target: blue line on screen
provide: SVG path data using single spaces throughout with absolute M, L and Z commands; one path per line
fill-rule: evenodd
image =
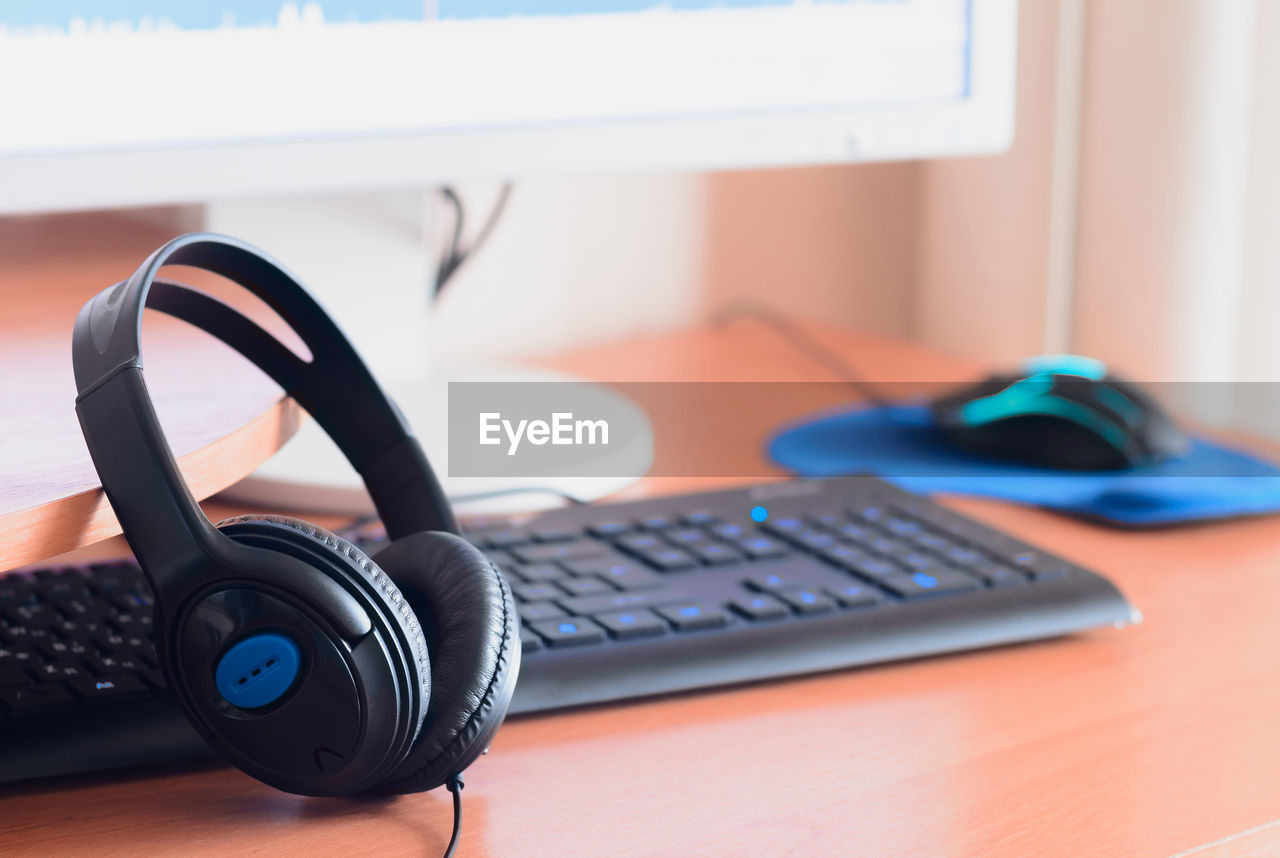
M 275 23 L 287 0 L 197 0 L 180 3 L 169 0 L 101 0 L 95 3 L 84 0 L 6 0 L 0 7 L 0 24 L 23 28 L 34 27 L 52 27 L 66 29 L 73 19 L 100 20 L 110 24 L 122 22 L 135 26 L 144 18 L 168 21 L 184 29 L 213 29 L 230 23 L 234 26 L 251 26 Z M 326 21 L 338 21 L 422 20 L 424 16 L 423 0 L 309 0 L 310 4 L 320 6 Z M 293 0 L 296 7 L 308 4 L 308 0 Z
M 437 0 L 438 18 L 468 19 L 516 16 L 543 16 L 635 12 L 661 7 L 679 10 L 743 7 L 783 6 L 792 5 L 793 0 Z

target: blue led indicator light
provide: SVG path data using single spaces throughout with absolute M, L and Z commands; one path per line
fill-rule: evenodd
M 768 512 L 766 508 L 762 506 L 755 506 L 750 511 L 750 516 L 752 520 L 758 523 L 764 522 L 768 516 Z
M 563 622 L 558 625 L 557 628 L 560 633 L 567 634 L 571 634 L 577 632 L 578 628 L 576 624 L 568 622 Z
M 935 577 L 919 571 L 912 576 L 916 584 L 922 588 L 927 589 L 931 589 L 937 586 L 938 581 Z

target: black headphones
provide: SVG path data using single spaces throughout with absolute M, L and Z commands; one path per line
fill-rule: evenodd
M 222 235 L 194 234 L 178 237 L 153 253 L 129 279 L 98 294 L 82 308 L 75 323 L 73 349 L 79 421 L 101 482 L 132 549 L 155 592 L 155 640 L 165 678 L 194 727 L 240 769 L 276 788 L 307 795 L 421 791 L 450 783 L 487 748 L 508 709 L 521 657 L 516 611 L 509 587 L 485 556 L 459 536 L 451 510 L 416 438 L 339 329 L 296 279 L 251 246 Z M 143 305 L 186 321 L 220 339 L 260 367 L 317 419 L 362 476 L 392 542 L 373 559 L 333 533 L 300 520 L 272 515 L 241 516 L 212 526 L 185 485 L 149 398 L 139 355 Z M 228 278 L 265 300 L 294 330 L 312 353 L 307 362 L 238 311 L 189 287 L 155 278 L 166 263 L 193 266 Z

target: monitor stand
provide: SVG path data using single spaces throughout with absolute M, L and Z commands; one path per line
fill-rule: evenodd
M 515 478 L 458 477 L 448 474 L 447 389 L 448 381 L 583 381 L 567 374 L 520 364 L 452 366 L 431 350 L 432 307 L 429 298 L 434 278 L 433 194 L 421 190 L 333 195 L 218 200 L 205 205 L 205 228 L 249 241 L 280 261 L 300 278 L 338 322 L 415 429 L 450 498 L 497 494 L 514 489 L 545 489 L 547 494 L 515 493 L 486 499 L 482 507 L 468 507 L 469 511 L 499 512 L 555 504 L 555 492 L 589 501 L 619 491 L 634 482 L 638 476 L 591 476 L 550 474 Z M 317 424 L 308 421 L 282 450 L 246 479 L 223 493 L 228 499 L 276 508 L 347 514 L 372 513 L 373 509 L 360 478 Z M 592 394 L 610 400 L 612 407 L 626 409 L 637 426 L 650 426 L 641 409 L 610 389 L 599 385 Z M 650 430 L 639 443 L 648 449 L 632 451 L 628 461 L 648 461 L 653 438 Z

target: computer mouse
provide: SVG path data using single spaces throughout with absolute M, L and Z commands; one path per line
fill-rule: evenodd
M 937 399 L 931 406 L 935 423 L 956 446 L 996 458 L 1070 470 L 1096 470 L 1123 469 L 1178 457 L 1188 452 L 1189 440 L 1168 414 L 1147 392 L 1109 372 L 1100 360 L 1072 355 L 1049 355 L 1025 361 L 1020 374 L 994 376 Z

